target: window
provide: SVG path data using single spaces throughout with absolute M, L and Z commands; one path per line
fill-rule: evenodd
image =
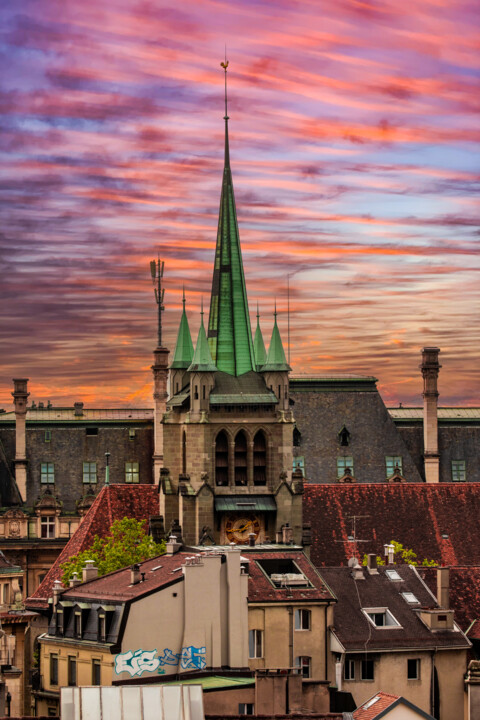
M 93 484 L 97 483 L 97 466 L 96 462 L 83 462 L 83 483 L 88 484 Z
M 235 438 L 234 457 L 234 469 L 235 485 L 240 486 L 247 485 L 247 439 L 244 432 L 240 431 Z
M 254 704 L 252 703 L 239 703 L 238 710 L 239 715 L 254 715 Z
M 64 629 L 64 615 L 63 610 L 57 609 L 55 615 L 55 631 L 56 635 L 63 635 Z
M 9 604 L 10 596 L 10 587 L 9 583 L 4 583 L 3 586 L 2 598 L 3 604 Z
M 298 448 L 301 444 L 301 434 L 297 427 L 294 427 L 293 434 L 293 446 Z
M 305 475 L 305 463 L 304 456 L 298 456 L 293 458 L 293 471 L 294 471 L 298 468 L 302 470 L 302 474 Z
M 466 475 L 465 460 L 452 460 L 452 481 L 456 481 L 463 482 L 466 480 Z
M 255 629 L 249 631 L 249 658 L 254 659 L 263 657 L 263 631 Z
M 125 462 L 125 483 L 139 483 L 139 462 Z
M 54 653 L 50 653 L 50 685 L 54 686 L 58 686 L 58 654 Z
M 354 470 L 353 461 L 353 457 L 349 456 L 343 456 L 341 457 L 337 457 L 337 478 L 343 477 L 348 471 L 350 475 L 353 475 Z
M 77 682 L 77 662 L 76 657 L 72 656 L 68 656 L 68 686 L 76 686 Z
M 136 431 L 134 428 L 130 428 L 129 431 L 129 438 L 130 440 L 134 440 L 136 436 Z
M 393 581 L 403 581 L 397 570 L 391 569 L 387 569 L 386 568 L 385 573 L 390 580 Z
M 101 685 L 101 661 L 98 659 L 92 659 L 92 685 L 97 685 L 97 686 Z
M 87 427 L 86 430 L 86 436 L 97 436 L 98 434 L 98 427 Z
M 407 659 L 407 679 L 411 680 L 415 679 L 415 680 L 420 678 L 420 659 Z
M 228 486 L 229 482 L 228 473 L 228 438 L 225 432 L 221 431 L 217 436 L 215 444 L 215 481 L 217 486 Z
M 99 614 L 98 619 L 98 639 L 101 643 L 106 641 L 106 618 L 105 614 Z
M 411 592 L 402 592 L 401 594 L 405 601 L 410 604 L 420 604 L 419 601 L 415 595 Z
M 40 537 L 44 539 L 51 539 L 55 538 L 55 516 L 44 516 L 40 518 Z
M 371 623 L 377 628 L 387 627 L 390 629 L 402 627 L 387 608 L 369 608 L 367 609 L 362 609 L 364 613 Z
M 295 609 L 295 630 L 311 630 L 311 611 L 304 609 Z
M 338 434 L 340 446 L 347 446 L 349 445 L 350 437 L 350 433 L 344 424 L 341 430 L 340 430 Z
M 74 636 L 78 638 L 82 636 L 82 620 L 81 611 L 77 611 L 74 615 Z
M 54 463 L 50 463 L 41 463 L 41 484 L 54 484 Z
M 45 430 L 44 439 L 45 442 L 50 442 L 51 440 L 52 435 L 51 430 Z
M 370 659 L 366 660 L 361 660 L 361 680 L 374 680 L 374 661 Z
M 397 472 L 397 467 L 399 472 L 401 475 L 403 471 L 402 466 L 402 456 L 385 456 L 386 470 L 386 477 L 388 478 L 392 476 Z
M 345 661 L 344 670 L 344 679 L 347 680 L 354 680 L 355 678 L 355 661 L 352 659 L 348 659 Z
M 262 431 L 258 431 L 254 437 L 253 456 L 253 462 L 254 466 L 253 471 L 253 479 L 254 485 L 265 485 L 267 481 L 266 473 L 267 459 L 267 452 L 266 439 L 264 434 Z
M 295 667 L 297 668 L 297 672 L 302 675 L 303 678 L 311 678 L 311 657 L 307 656 L 300 656 L 295 658 Z

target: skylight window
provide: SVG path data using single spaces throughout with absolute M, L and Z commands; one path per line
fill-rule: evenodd
M 363 608 L 362 610 L 370 622 L 377 628 L 389 628 L 387 629 L 401 628 L 401 626 L 392 614 L 387 608 Z
M 393 581 L 402 581 L 402 579 L 397 570 L 393 569 L 388 569 L 384 572 L 390 580 Z
M 420 604 L 419 601 L 415 595 L 411 592 L 402 592 L 401 594 L 405 601 L 410 604 Z

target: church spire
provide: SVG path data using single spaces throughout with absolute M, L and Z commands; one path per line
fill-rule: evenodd
M 220 64 L 225 70 L 225 153 L 214 268 L 208 329 L 208 340 L 213 360 L 219 370 L 235 376 L 241 375 L 256 368 L 254 349 L 251 330 L 238 227 L 232 177 L 230 168 L 227 103 L 227 75 L 228 60 Z
M 189 372 L 197 371 L 204 372 L 216 372 L 217 368 L 213 362 L 205 331 L 203 319 L 203 300 L 202 298 L 201 317 L 201 324 L 199 330 L 194 356 L 191 364 L 188 369 Z
M 183 288 L 183 296 L 182 300 L 183 306 L 183 310 L 180 322 L 175 349 L 173 361 L 170 367 L 173 369 L 187 369 L 191 364 L 193 357 L 193 346 L 185 309 L 185 291 Z
M 256 364 L 256 370 L 259 371 L 262 366 L 266 363 L 267 356 L 259 319 L 258 302 L 257 304 L 257 322 L 254 340 L 254 349 Z
M 271 371 L 290 371 L 291 369 L 287 362 L 280 334 L 277 323 L 277 315 L 276 306 L 275 304 L 274 319 L 274 323 L 269 348 L 265 365 L 261 368 L 262 372 Z

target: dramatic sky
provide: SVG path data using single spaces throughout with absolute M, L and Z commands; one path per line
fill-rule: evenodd
M 0 407 L 11 409 L 12 377 L 30 377 L 31 399 L 63 404 L 82 399 L 88 406 L 151 405 L 151 352 L 156 343 L 156 310 L 148 264 L 158 253 L 165 262 L 165 342 L 173 352 L 184 284 L 193 337 L 198 331 L 201 298 L 209 299 L 223 158 L 223 72 L 219 64 L 228 45 L 231 157 L 253 330 L 257 300 L 266 342 L 271 333 L 274 298 L 279 308 L 279 325 L 287 346 L 287 279 L 290 275 L 291 363 L 296 373 L 376 375 L 385 402 L 421 403 L 420 349 L 427 344 L 441 347 L 440 404 L 480 404 L 479 361 L 480 260 L 476 198 L 479 164 L 478 6 L 476 0 L 181 0 L 8 0 L 0 4 L 0 57 L 2 98 L 0 223 Z

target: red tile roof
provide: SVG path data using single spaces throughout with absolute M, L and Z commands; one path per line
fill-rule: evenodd
M 32 596 L 27 599 L 26 606 L 32 609 L 48 608 L 48 599 L 52 594 L 53 582 L 61 577 L 60 565 L 73 556 L 86 549 L 92 545 L 95 535 L 105 536 L 114 521 L 126 517 L 142 520 L 158 514 L 159 509 L 158 488 L 152 485 L 138 484 L 140 485 L 114 484 L 103 488 L 87 513 L 78 529 L 66 545 L 38 588 Z
M 354 720 L 373 720 L 377 717 L 379 713 L 387 709 L 397 702 L 401 697 L 397 695 L 393 695 L 380 691 L 353 712 L 353 716 Z
M 187 557 L 191 556 L 192 552 L 179 552 L 172 555 L 164 555 L 149 559 L 140 564 L 140 572 L 144 573 L 145 581 L 131 585 L 131 571 L 129 566 L 68 589 L 62 595 L 62 599 L 73 598 L 80 600 L 91 600 L 96 599 L 104 601 L 117 601 L 122 602 L 135 599 L 175 582 L 184 580 L 181 567 Z
M 470 639 L 480 639 L 480 566 L 470 567 L 466 566 L 458 567 L 450 567 L 450 608 L 455 611 L 455 619 L 457 623 Z M 436 572 L 434 568 L 419 568 L 419 573 L 432 592 L 436 595 Z
M 374 552 L 383 556 L 383 545 L 393 539 L 414 550 L 419 560 L 426 558 L 433 559 L 442 565 L 480 565 L 480 548 L 478 519 L 480 515 L 480 483 L 445 483 L 437 484 L 409 483 L 389 484 L 380 484 L 334 485 L 305 485 L 304 500 L 304 523 L 310 523 L 312 532 L 311 558 L 316 566 L 334 566 L 345 565 L 354 552 L 354 545 L 347 537 L 352 534 L 352 516 L 360 516 L 356 522 L 356 538 L 368 541 L 357 544 L 357 555 Z
M 249 552 L 247 548 L 241 547 L 242 556 L 249 559 L 249 575 L 248 598 L 249 603 L 262 602 L 308 601 L 333 600 L 332 595 L 313 566 L 301 551 L 267 551 L 263 552 L 253 551 Z M 306 576 L 310 583 L 310 587 L 298 587 L 292 586 L 276 588 L 256 562 L 264 559 L 273 560 L 291 559 L 298 567 L 301 572 Z

